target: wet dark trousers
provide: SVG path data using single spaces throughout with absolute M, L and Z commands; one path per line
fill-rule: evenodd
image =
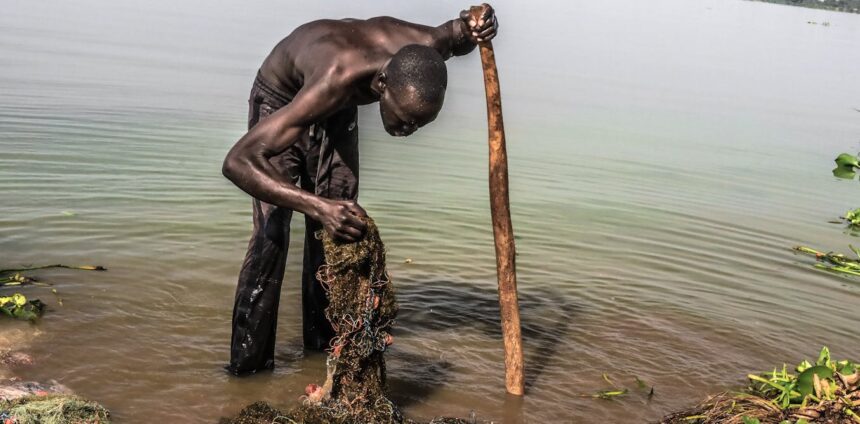
M 276 334 L 278 305 L 290 238 L 290 222 L 294 211 L 253 199 L 253 231 L 239 276 L 232 319 L 231 356 L 228 370 L 237 376 L 273 368 Z M 312 127 L 283 153 L 270 159 L 270 163 L 285 177 L 305 190 L 329 199 L 353 199 L 357 198 L 358 180 L 357 109 L 353 107 L 341 111 Z M 325 262 L 321 243 L 314 234 L 322 224 L 305 216 L 306 223 L 302 279 L 302 303 L 303 337 L 305 348 L 317 350 L 327 348 L 334 332 L 324 314 L 328 302 L 323 288 L 316 279 L 316 271 Z M 275 89 L 259 75 L 253 85 L 249 101 L 249 129 L 290 102 L 291 98 Z

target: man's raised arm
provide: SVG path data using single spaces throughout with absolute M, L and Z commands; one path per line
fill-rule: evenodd
M 362 236 L 365 224 L 355 216 L 366 216 L 365 212 L 353 201 L 340 201 L 325 199 L 303 190 L 284 178 L 268 160 L 283 152 L 303 134 L 314 123 L 335 112 L 341 105 L 344 94 L 325 81 L 331 81 L 328 76 L 317 80 L 324 82 L 307 85 L 299 91 L 293 101 L 258 123 L 243 136 L 228 153 L 223 164 L 222 173 L 238 187 L 255 198 L 270 204 L 298 211 L 322 223 L 326 230 L 334 236 L 347 241 L 354 241 Z

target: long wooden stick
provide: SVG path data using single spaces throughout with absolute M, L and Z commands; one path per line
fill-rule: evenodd
M 489 156 L 489 184 L 491 212 L 495 244 L 501 321 L 505 352 L 506 388 L 508 393 L 520 396 L 524 394 L 524 375 L 520 320 L 517 291 L 515 263 L 515 246 L 509 204 L 508 167 L 498 74 L 492 45 L 490 41 L 479 42 L 487 101 Z M 470 9 L 471 16 L 477 22 L 482 15 L 483 7 L 477 6 Z

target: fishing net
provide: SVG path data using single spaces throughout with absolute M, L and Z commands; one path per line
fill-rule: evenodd
M 108 410 L 96 403 L 85 400 L 75 396 L 58 394 L 59 395 L 29 396 L 10 401 L 0 402 L 0 420 L 5 423 L 22 424 L 104 424 L 110 422 Z
M 260 402 L 250 405 L 236 417 L 221 422 L 235 424 L 267 423 L 344 424 L 373 423 L 413 423 L 404 419 L 399 409 L 386 395 L 386 374 L 384 353 L 393 341 L 391 330 L 398 311 L 393 286 L 385 267 L 385 249 L 374 221 L 366 217 L 367 231 L 363 239 L 354 243 L 339 243 L 323 230 L 315 235 L 322 240 L 326 261 L 316 275 L 326 290 L 329 303 L 325 313 L 336 333 L 331 343 L 327 360 L 327 377 L 322 385 L 311 384 L 305 389 L 306 395 L 301 406 L 286 414 Z M 431 423 L 468 423 L 459 419 L 439 418 Z
M 402 422 L 400 411 L 385 395 L 385 364 L 383 353 L 393 340 L 390 331 L 398 310 L 391 281 L 385 267 L 385 250 L 377 229 L 372 219 L 367 218 L 367 235 L 356 243 L 338 243 L 326 231 L 320 231 L 315 235 L 322 240 L 326 262 L 317 273 L 317 278 L 326 290 L 329 303 L 325 313 L 336 334 L 332 341 L 327 360 L 327 376 L 323 386 L 310 385 L 306 388 L 307 398 L 297 414 L 309 422 L 328 422 L 337 423 L 370 422 L 379 423 Z

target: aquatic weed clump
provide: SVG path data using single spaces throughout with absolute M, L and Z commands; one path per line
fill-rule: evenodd
M 775 369 L 771 372 L 748 375 L 751 385 L 742 393 L 724 393 L 710 398 L 693 409 L 673 414 L 663 419 L 660 424 L 821 424 L 860 423 L 860 365 L 847 360 L 832 361 L 828 347 L 824 347 L 814 364 L 804 360 L 790 372 L 784 364 L 781 370 Z
M 4 423 L 21 424 L 104 424 L 110 423 L 110 415 L 109 411 L 97 403 L 86 400 L 73 395 L 57 394 L 55 395 L 37 395 L 23 397 L 15 400 L 0 402 L 0 418 Z

